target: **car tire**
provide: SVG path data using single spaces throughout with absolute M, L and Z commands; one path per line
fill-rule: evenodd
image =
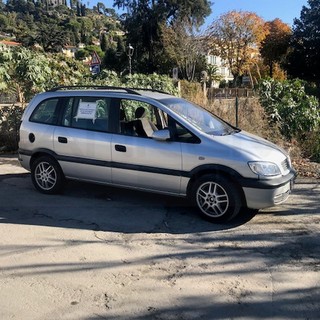
M 239 212 L 242 205 L 241 198 L 238 190 L 230 180 L 222 176 L 214 174 L 207 174 L 195 181 L 191 191 L 191 196 L 193 201 L 199 209 L 201 215 L 207 220 L 218 223 L 227 222 L 234 218 Z
M 56 194 L 61 192 L 63 188 L 65 180 L 63 173 L 59 165 L 56 160 L 51 157 L 47 156 L 43 156 L 33 161 L 31 168 L 31 173 L 32 181 L 36 189 L 42 193 L 47 194 Z

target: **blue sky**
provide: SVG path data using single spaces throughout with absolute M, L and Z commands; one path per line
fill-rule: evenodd
M 222 14 L 227 12 L 231 10 L 238 10 L 255 12 L 257 14 L 266 21 L 270 21 L 276 18 L 280 18 L 284 22 L 292 26 L 294 18 L 299 18 L 302 7 L 308 5 L 307 0 L 212 0 L 213 3 L 212 8 L 212 13 L 207 19 L 205 25 L 208 25 L 212 23 L 214 19 L 218 17 Z M 100 0 L 100 2 L 104 3 L 106 7 L 113 7 L 113 0 Z M 89 7 L 91 7 L 98 2 L 99 0 L 83 0 L 83 3 L 88 4 L 89 1 Z
M 292 26 L 294 18 L 300 18 L 300 13 L 303 5 L 308 6 L 307 0 L 213 0 L 212 12 L 211 16 L 207 19 L 206 23 L 209 24 L 218 16 L 231 10 L 238 10 L 255 12 L 257 14 L 266 21 L 270 21 L 276 18 L 280 18 L 284 22 Z

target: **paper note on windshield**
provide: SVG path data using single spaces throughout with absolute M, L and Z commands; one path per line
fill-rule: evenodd
M 84 102 L 80 100 L 80 101 L 77 114 L 75 118 L 77 122 L 78 119 L 92 119 L 94 123 L 96 116 L 97 106 L 96 102 Z

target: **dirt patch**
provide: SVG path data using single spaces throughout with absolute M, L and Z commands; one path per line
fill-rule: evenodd
M 231 224 L 217 225 L 202 220 L 186 202 L 180 199 L 125 190 L 72 182 L 67 187 L 63 195 L 50 196 L 42 195 L 34 190 L 29 176 L 14 170 L 19 170 L 14 159 L 4 159 L 0 164 L 0 283 L 0 319 L 96 320 L 100 319 L 119 320 L 148 320 L 267 319 L 317 319 L 320 313 L 319 240 L 320 231 L 319 182 L 311 179 L 298 179 L 292 195 L 283 205 L 262 211 L 254 216 L 245 212 Z

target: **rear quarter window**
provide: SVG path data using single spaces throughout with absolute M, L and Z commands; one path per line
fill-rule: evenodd
M 53 98 L 55 99 L 50 99 L 43 101 L 36 107 L 31 116 L 29 120 L 32 122 L 34 122 L 46 124 L 56 124 L 58 119 L 58 112 L 57 108 L 59 99 L 57 98 Z

